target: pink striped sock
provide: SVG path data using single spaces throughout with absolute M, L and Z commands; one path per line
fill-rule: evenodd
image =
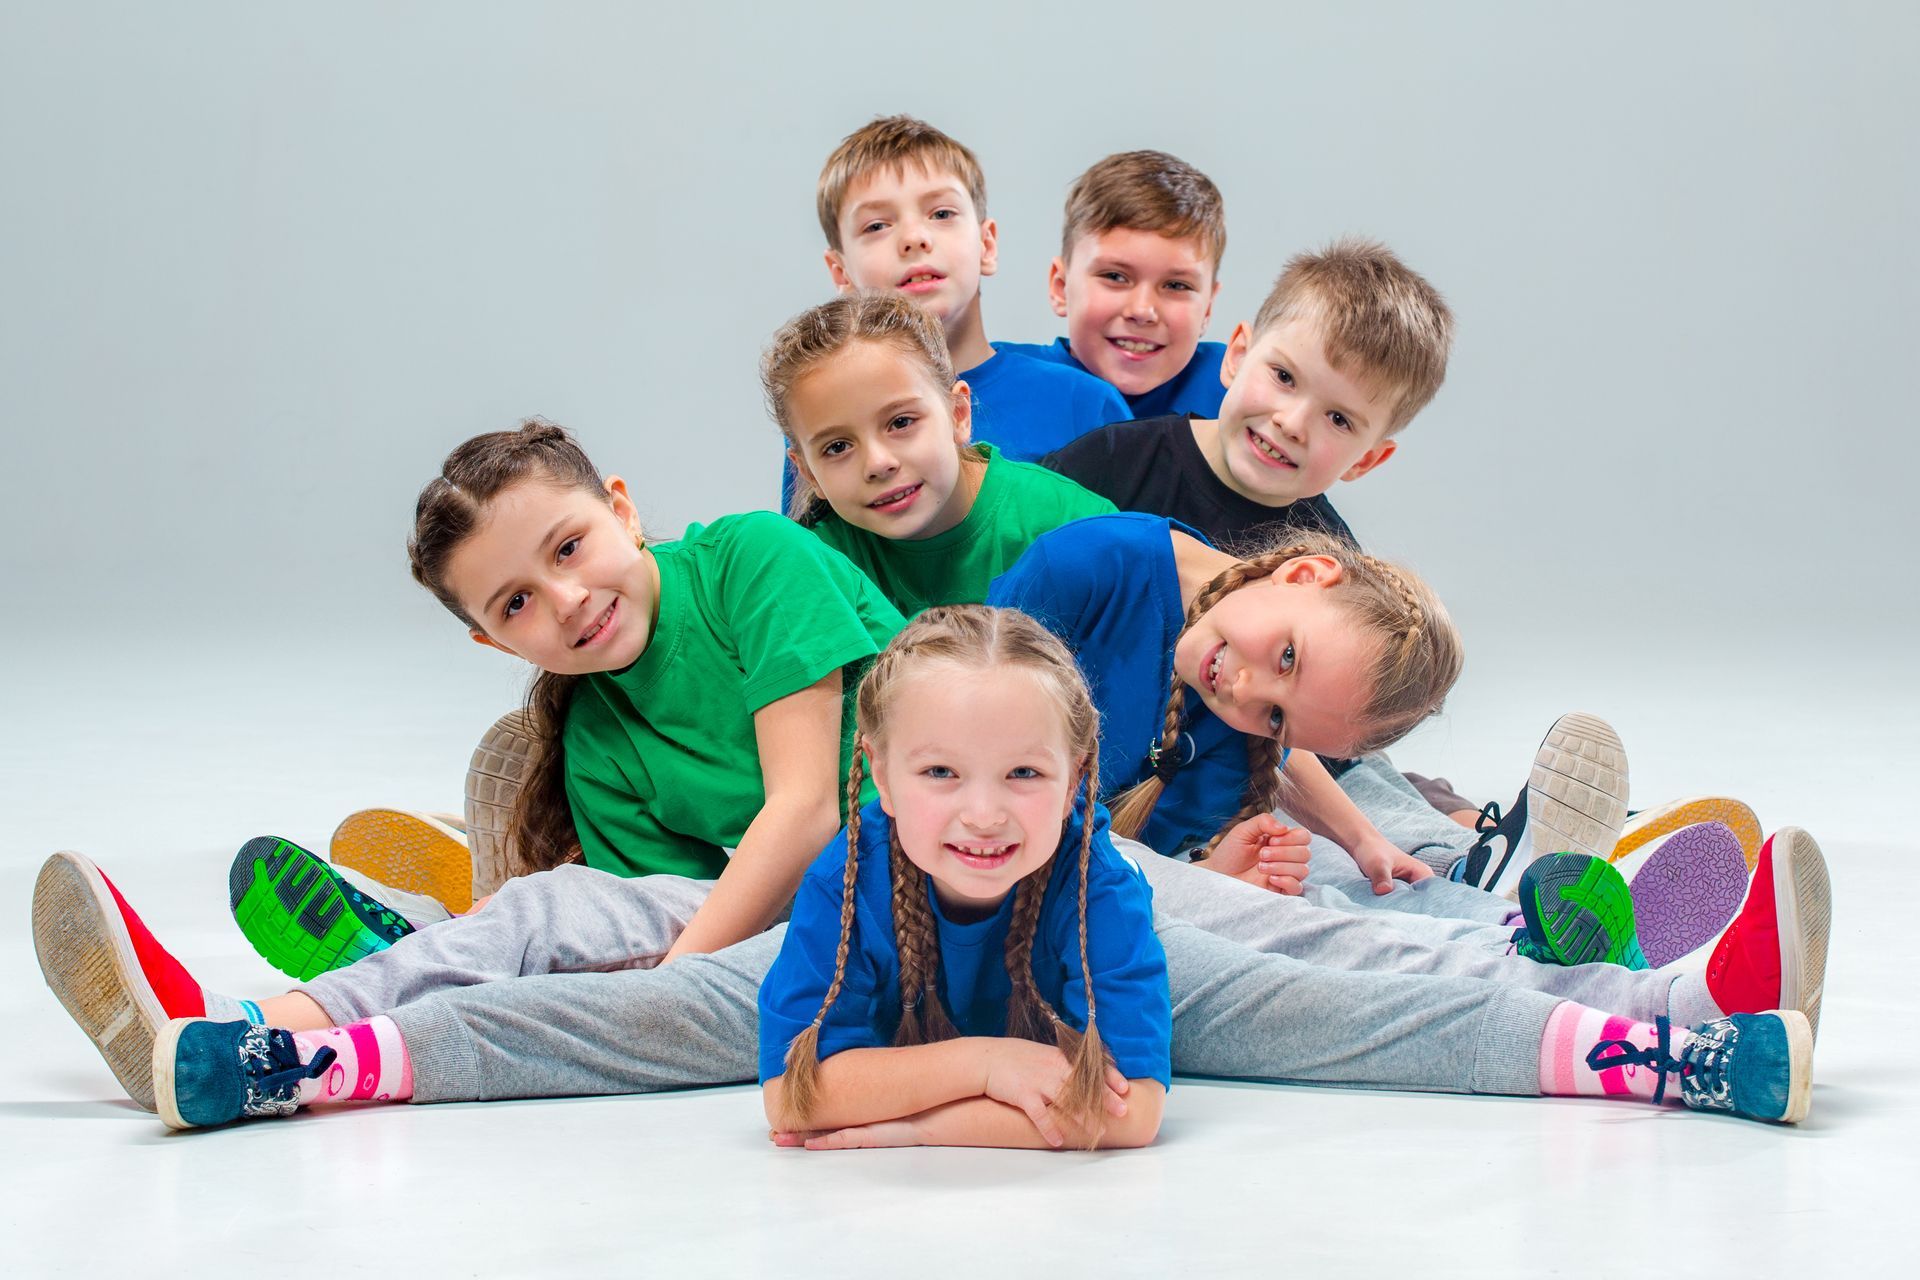
M 1563 1000 L 1549 1016 L 1540 1050 L 1539 1077 L 1541 1093 L 1551 1096 L 1625 1096 L 1652 1097 L 1662 1076 L 1649 1066 L 1618 1066 L 1595 1072 L 1587 1063 L 1594 1048 L 1605 1041 L 1626 1041 L 1636 1048 L 1651 1048 L 1659 1044 L 1657 1027 Z M 1678 1056 L 1691 1034 L 1685 1030 L 1671 1029 L 1668 1057 Z M 1676 1079 L 1669 1075 L 1664 1101 L 1678 1105 L 1681 1099 Z
M 338 1058 L 321 1077 L 300 1082 L 296 1098 L 299 1105 L 323 1105 L 354 1100 L 403 1101 L 413 1097 L 413 1080 L 410 1059 L 396 1024 L 387 1016 L 380 1016 L 348 1026 L 293 1033 L 302 1062 L 309 1062 L 321 1047 L 333 1048 Z

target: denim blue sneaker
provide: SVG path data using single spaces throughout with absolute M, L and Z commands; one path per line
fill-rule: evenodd
M 291 1032 L 244 1021 L 216 1022 L 204 1019 L 175 1019 L 155 1038 L 153 1060 L 154 1087 L 159 1115 L 173 1129 L 215 1126 L 246 1118 L 287 1116 L 296 1111 L 295 1093 L 301 1081 L 320 1077 L 332 1066 L 338 1054 L 323 1046 L 309 1063 L 302 1064 Z
M 1662 1102 L 1669 1074 L 1677 1076 L 1682 1102 L 1688 1109 L 1723 1112 L 1769 1122 L 1796 1123 L 1806 1117 L 1810 1107 L 1813 1036 L 1807 1017 L 1795 1009 L 1755 1014 L 1737 1014 L 1691 1028 L 1690 1036 L 1677 1058 L 1671 1055 L 1668 1019 L 1657 1019 L 1658 1045 L 1641 1050 L 1625 1040 L 1603 1041 L 1589 1053 L 1586 1065 L 1595 1072 L 1621 1067 L 1648 1066 L 1661 1073 L 1653 1101 Z
M 1518 952 L 1540 962 L 1567 965 L 1611 963 L 1639 971 L 1649 966 L 1637 940 L 1634 907 L 1629 887 L 1617 869 L 1601 858 L 1584 854 L 1562 853 L 1536 859 L 1528 865 L 1520 880 L 1518 895 L 1526 927 L 1515 939 Z

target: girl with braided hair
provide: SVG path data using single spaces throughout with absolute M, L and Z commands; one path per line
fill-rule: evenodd
M 760 991 L 760 1075 L 776 1142 L 818 1149 L 891 1145 L 1132 1146 L 1152 1141 L 1169 1077 L 1170 1006 L 1164 956 L 1153 932 L 1149 894 L 1139 872 L 1113 850 L 1097 800 L 1099 724 L 1071 655 L 1043 626 L 1014 611 L 969 606 L 928 610 L 896 636 L 864 679 L 858 697 L 858 738 L 881 799 L 850 814 L 847 830 L 811 868 L 801 886 L 782 948 Z M 857 755 L 846 783 L 850 804 L 863 782 Z

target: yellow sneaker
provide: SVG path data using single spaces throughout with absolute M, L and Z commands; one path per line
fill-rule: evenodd
M 350 814 L 334 831 L 330 844 L 330 862 L 357 872 L 383 885 L 434 898 L 453 914 L 465 913 L 473 904 L 473 868 L 463 822 L 457 824 L 446 816 L 384 808 L 369 808 Z
M 1753 810 L 1742 801 L 1727 796 L 1705 796 L 1674 801 L 1656 808 L 1641 811 L 1629 816 L 1608 860 L 1616 862 L 1644 846 L 1689 826 L 1718 821 L 1732 831 L 1739 842 L 1742 855 L 1750 873 L 1757 864 L 1762 836 L 1761 827 Z

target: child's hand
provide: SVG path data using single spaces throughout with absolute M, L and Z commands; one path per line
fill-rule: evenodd
M 776 1146 L 789 1147 L 803 1147 L 808 1150 L 839 1150 L 869 1148 L 916 1146 L 922 1143 L 917 1129 L 911 1120 L 902 1119 L 826 1131 L 774 1131 L 769 1135 Z
M 1262 888 L 1290 895 L 1301 894 L 1308 875 L 1310 833 L 1304 829 L 1286 826 L 1271 814 L 1259 814 L 1236 825 L 1220 841 L 1209 856 L 1200 865 Z
M 1355 862 L 1371 882 L 1376 895 L 1385 894 L 1392 890 L 1395 880 L 1414 882 L 1434 876 L 1433 870 L 1425 864 L 1398 849 L 1383 836 L 1376 834 L 1360 842 L 1358 847 L 1349 851 Z
M 1062 1147 L 1067 1138 L 1050 1106 L 1063 1090 L 1071 1069 L 1067 1057 L 1055 1046 L 1014 1038 L 998 1038 L 985 1041 L 986 1069 L 982 1095 L 1021 1110 L 1051 1147 Z M 1128 1080 L 1109 1064 L 1104 1108 L 1116 1118 L 1126 1115 L 1125 1095 L 1130 1087 Z

